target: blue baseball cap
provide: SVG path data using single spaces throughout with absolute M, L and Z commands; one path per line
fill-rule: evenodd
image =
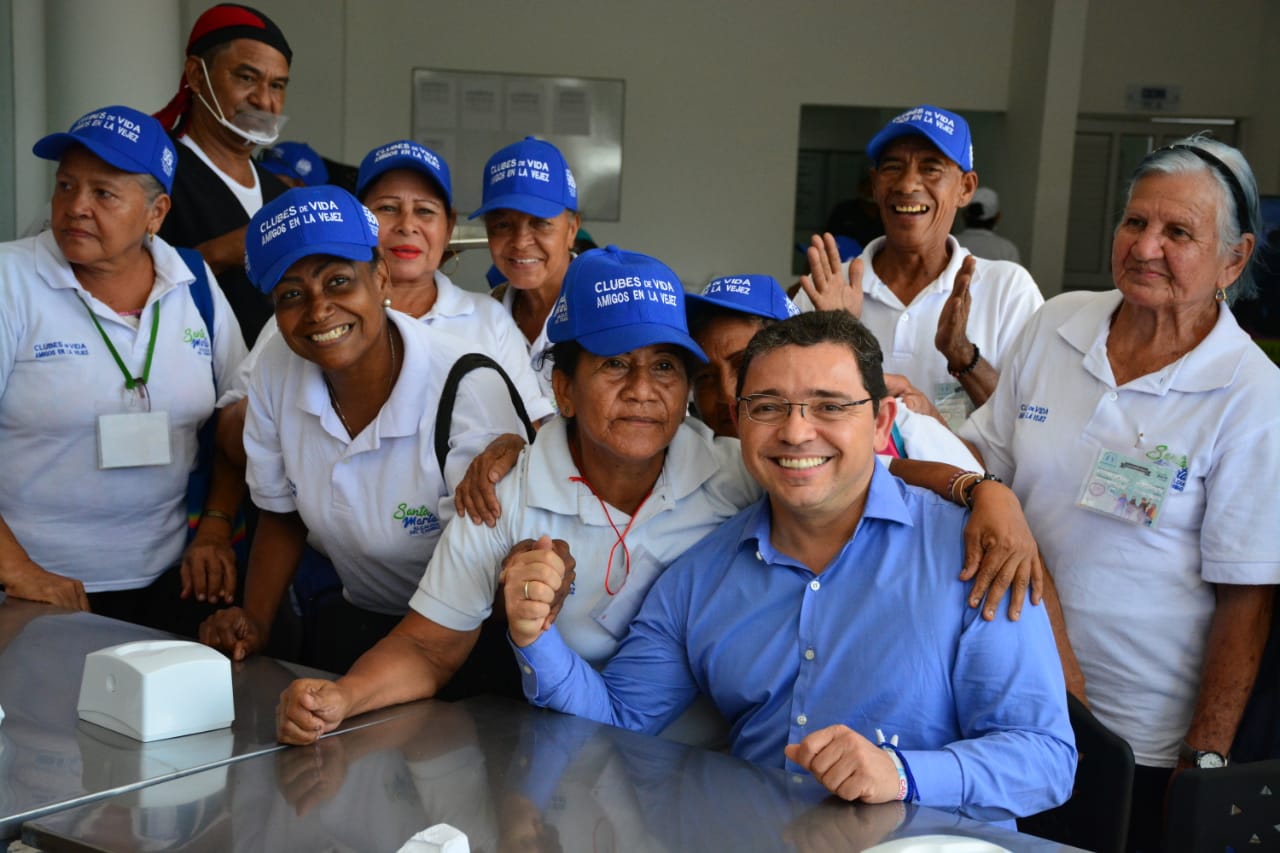
M 745 274 L 717 278 L 708 283 L 700 295 L 688 294 L 686 304 L 690 318 L 697 311 L 709 308 L 719 308 L 780 321 L 799 314 L 800 310 L 788 296 L 777 280 L 771 276 L 759 274 Z
M 578 199 L 576 182 L 560 151 L 549 142 L 530 136 L 500 150 L 489 159 L 485 167 L 482 204 L 468 219 L 474 219 L 493 210 L 513 209 L 533 216 L 550 219 L 567 210 L 578 211 Z
M 116 105 L 105 107 L 82 116 L 64 133 L 53 133 L 42 138 L 33 147 L 32 152 L 42 159 L 58 161 L 71 145 L 81 145 L 108 164 L 125 172 L 151 175 L 160 182 L 166 193 L 171 192 L 177 161 L 175 146 L 158 121 L 150 116 L 129 107 Z
M 610 245 L 604 248 L 589 250 L 572 261 L 566 273 L 559 298 L 553 307 L 546 331 L 551 342 L 575 341 L 590 352 L 600 356 L 612 356 L 647 346 L 666 343 L 683 347 L 705 364 L 708 358 L 688 334 L 683 286 L 673 271 L 657 259 Z
M 890 142 L 904 135 L 916 134 L 925 136 L 946 156 L 956 162 L 964 172 L 973 171 L 972 141 L 969 126 L 963 117 L 956 113 L 931 105 L 921 105 L 898 115 L 873 137 L 867 146 L 866 153 L 871 160 L 878 165 L 880 156 Z
M 420 172 L 436 183 L 443 193 L 445 203 L 449 208 L 453 207 L 450 170 L 445 160 L 433 151 L 412 140 L 399 140 L 375 148 L 366 155 L 360 164 L 356 185 L 356 194 L 362 197 L 370 184 L 386 172 L 397 169 L 409 169 Z
M 329 255 L 357 261 L 370 261 L 378 244 L 379 225 L 375 216 L 347 191 L 332 185 L 291 189 L 262 207 L 250 220 L 246 236 L 246 253 L 245 270 L 250 282 L 262 292 L 269 294 L 290 267 L 303 258 L 316 255 Z
M 319 154 L 306 143 L 285 141 L 277 144 L 262 151 L 259 165 L 266 170 L 274 174 L 285 176 L 301 182 L 307 186 L 318 186 L 328 183 L 329 177 L 327 167 Z

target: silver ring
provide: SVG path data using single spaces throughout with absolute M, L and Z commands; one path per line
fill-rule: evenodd
M 523 587 L 523 595 L 526 600 L 530 600 L 529 589 L 529 585 L 530 581 L 526 580 Z

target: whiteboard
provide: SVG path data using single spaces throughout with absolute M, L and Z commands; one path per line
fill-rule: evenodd
M 414 140 L 441 154 L 450 165 L 455 206 L 464 217 L 480 206 L 484 164 L 495 151 L 530 134 L 554 143 L 563 154 L 576 180 L 583 219 L 617 222 L 620 218 L 623 124 L 625 85 L 623 80 L 471 72 L 417 68 L 413 70 L 412 127 Z

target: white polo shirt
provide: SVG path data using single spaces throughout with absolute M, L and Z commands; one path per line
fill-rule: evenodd
M 965 257 L 971 253 L 948 235 L 949 261 L 941 275 L 927 286 L 906 306 L 876 274 L 872 259 L 886 245 L 884 236 L 871 241 L 862 252 L 864 303 L 860 321 L 877 337 L 884 355 L 884 372 L 904 375 L 939 406 L 947 395 L 964 395 L 957 382 L 947 371 L 946 360 L 934 345 L 939 318 Z M 1028 272 L 1015 263 L 975 258 L 975 270 L 970 283 L 971 305 L 967 327 L 968 339 L 979 347 L 981 356 L 1000 371 L 1020 330 L 1045 300 Z M 806 312 L 815 309 L 812 302 L 802 290 L 794 301 Z M 843 266 L 847 276 L 849 264 Z
M 517 542 L 546 535 L 567 541 L 576 562 L 576 582 L 556 621 L 569 646 L 594 666 L 602 665 L 616 650 L 651 583 L 675 558 L 761 494 L 759 487 L 745 471 L 737 439 L 715 439 L 702 423 L 690 420 L 681 425 L 668 449 L 666 459 L 654 489 L 633 520 L 617 508 L 605 508 L 585 485 L 569 480 L 579 473 L 570 456 L 565 420 L 557 418 L 543 426 L 534 444 L 524 450 L 514 471 L 498 484 L 497 491 L 503 512 L 494 529 L 464 521 L 448 526 L 409 604 L 423 616 L 453 630 L 468 631 L 478 627 L 491 611 L 503 559 Z M 631 558 L 628 576 L 622 546 L 616 548 L 610 567 L 609 553 L 628 524 L 632 526 L 625 540 Z M 605 590 L 606 572 L 613 595 Z
M 1229 309 L 1220 306 L 1217 325 L 1195 349 L 1167 367 L 1117 388 L 1105 350 L 1111 319 L 1123 297 L 1112 293 L 1067 293 L 1052 299 L 1029 323 L 1013 349 L 993 397 L 963 427 L 960 434 L 976 443 L 991 471 L 1005 478 L 1019 497 L 1061 597 L 1072 646 L 1082 665 L 1094 714 L 1131 744 L 1140 765 L 1173 766 L 1194 709 L 1215 600 L 1212 584 L 1272 584 L 1280 582 L 1280 513 L 1270 495 L 1280 478 L 1280 434 L 1276 430 L 1280 372 L 1239 328 Z M 1161 452 L 1187 457 L 1185 469 L 1169 491 L 1154 529 L 1080 508 L 1080 495 L 1103 447 L 1135 456 Z
M 478 344 L 500 364 L 512 380 L 524 401 L 531 420 L 535 422 L 555 413 L 554 396 L 548 384 L 544 389 L 541 379 L 532 367 L 526 342 L 509 311 L 489 296 L 464 290 L 451 282 L 446 275 L 436 271 L 437 299 L 431 310 L 421 318 L 422 322 L 444 330 L 474 345 Z
M 431 310 L 419 318 L 421 322 L 469 343 L 471 350 L 489 355 L 501 366 L 513 382 L 524 404 L 531 421 L 536 422 L 554 413 L 554 398 L 544 395 L 538 378 L 530 367 L 528 354 L 523 336 L 508 313 L 494 300 L 486 295 L 470 293 L 454 285 L 449 278 L 437 270 L 434 277 L 438 296 Z M 268 341 L 279 333 L 273 316 L 264 327 L 251 351 L 237 372 L 231 389 L 219 399 L 219 407 L 228 405 L 247 395 L 250 376 Z
M 555 398 L 551 380 L 553 366 L 549 354 L 552 344 L 549 340 L 547 329 L 550 318 L 549 313 L 538 336 L 532 343 L 528 343 L 517 325 L 517 332 L 520 336 L 519 340 L 525 347 L 526 357 L 532 370 L 537 376 L 543 395 L 554 403 Z M 508 318 L 512 317 L 514 301 L 517 290 L 508 284 L 502 295 L 501 307 Z
M 251 378 L 244 437 L 248 459 L 247 478 L 254 503 L 265 510 L 280 513 L 298 512 L 309 531 L 308 541 L 331 559 L 343 583 L 346 598 L 359 607 L 387 614 L 402 613 L 453 509 L 450 495 L 474 456 L 502 432 L 524 432 L 515 415 L 505 383 L 491 369 L 471 371 L 459 386 L 445 471 L 441 475 L 435 453 L 434 422 L 448 368 L 474 347 L 397 311 L 387 311 L 404 340 L 403 365 L 392 394 L 373 422 L 352 440 L 333 408 L 320 367 L 294 354 L 278 334 L 269 341 Z
M 0 514 L 33 560 L 48 571 L 82 580 L 90 592 L 144 587 L 177 562 L 185 545 L 187 480 L 195 459 L 198 429 L 215 408 L 214 371 L 221 391 L 246 351 L 238 324 L 211 271 L 205 270 L 214 304 L 213 342 L 188 289 L 195 277 L 177 252 L 159 237 L 150 244 L 156 277 L 136 330 L 81 286 L 48 230 L 31 238 L 0 245 Z M 167 465 L 100 470 L 97 463 L 97 416 L 124 412 L 124 377 L 87 312 L 87 303 L 132 374 L 142 375 L 156 304 L 161 310 L 148 388 L 153 410 L 169 413 L 171 462 Z

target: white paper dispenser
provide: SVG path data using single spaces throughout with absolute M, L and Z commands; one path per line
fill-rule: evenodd
M 153 640 L 127 643 L 98 650 L 87 655 L 77 707 L 79 718 L 144 742 L 171 738 L 228 727 L 234 719 L 234 704 L 229 660 L 217 651 L 195 642 L 179 640 Z

